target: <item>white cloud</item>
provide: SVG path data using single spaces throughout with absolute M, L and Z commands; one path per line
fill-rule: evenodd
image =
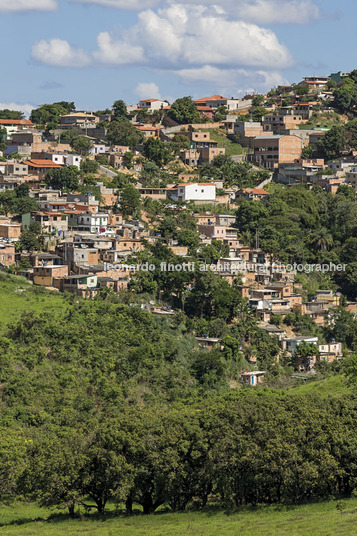
M 31 112 L 35 107 L 29 104 L 20 104 L 13 102 L 9 102 L 5 103 L 0 103 L 0 110 L 6 109 L 23 112 L 27 118 L 31 113 Z
M 194 84 L 205 81 L 234 95 L 239 87 L 254 88 L 258 91 L 264 91 L 274 85 L 285 83 L 285 79 L 279 71 L 294 64 L 293 60 L 287 48 L 280 42 L 273 31 L 247 21 L 233 18 L 222 10 L 230 4 L 230 0 L 217 0 L 219 5 L 188 5 L 189 0 L 184 0 L 187 4 L 172 2 L 157 10 L 148 9 L 139 13 L 137 23 L 117 35 L 107 32 L 101 32 L 97 37 L 97 49 L 88 53 L 80 49 L 71 47 L 68 42 L 57 39 L 36 43 L 33 48 L 33 57 L 38 61 L 56 66 L 79 67 L 90 65 L 144 65 L 150 69 L 178 75 L 186 84 Z M 159 88 L 154 84 L 140 83 L 135 92 L 142 98 L 159 95 Z M 247 9 L 256 6 L 258 2 L 271 5 L 282 0 L 252 0 L 253 4 L 248 4 L 248 0 L 236 0 L 241 6 L 245 5 Z M 298 0 L 290 2 L 296 4 Z
M 227 14 L 238 19 L 259 24 L 306 24 L 321 17 L 321 12 L 318 6 L 311 0 L 200 0 L 199 3 L 203 5 L 210 6 L 218 14 Z M 172 5 L 180 3 L 188 5 L 192 4 L 197 5 L 197 0 L 168 0 Z
M 237 95 L 244 94 L 250 87 L 251 91 L 264 92 L 278 85 L 286 85 L 288 82 L 285 77 L 276 71 L 255 70 L 247 69 L 222 69 L 208 65 L 198 68 L 177 70 L 172 72 L 180 77 L 187 84 L 200 84 L 203 82 L 214 85 L 223 94 Z
M 93 53 L 93 59 L 99 63 L 115 65 L 119 65 L 132 64 L 145 61 L 143 48 L 139 45 L 135 45 L 135 43 L 130 43 L 130 40 L 126 41 L 126 39 L 116 40 L 107 32 L 101 32 L 97 37 L 98 50 Z
M 152 82 L 148 83 L 143 82 L 139 83 L 135 89 L 135 93 L 140 99 L 151 98 L 157 99 L 161 99 L 160 91 L 158 85 Z
M 223 79 L 226 83 L 227 80 L 235 80 L 237 75 L 241 70 L 229 69 L 222 69 L 208 65 L 197 68 L 193 68 L 177 70 L 172 72 L 180 76 L 184 80 L 189 83 L 202 82 L 208 82 L 218 84 L 222 83 Z
M 70 0 L 73 2 L 85 4 L 92 4 L 121 9 L 132 10 L 142 10 L 154 7 L 160 3 L 160 0 Z
M 53 11 L 57 10 L 58 6 L 56 0 L 0 0 L 0 12 L 10 12 L 33 11 Z
M 286 47 L 281 44 L 273 32 L 253 24 L 212 14 L 205 6 L 187 6 L 175 4 L 155 12 L 149 9 L 138 14 L 138 24 L 126 30 L 121 38 L 116 39 L 105 33 L 99 35 L 99 49 L 94 55 L 95 59 L 102 63 L 118 64 L 140 62 L 144 62 L 159 68 L 170 68 L 181 65 L 186 66 L 194 65 L 198 66 L 208 64 L 219 66 L 252 66 L 269 68 L 278 65 L 282 68 L 292 65 L 292 59 Z
M 254 0 L 244 2 L 242 8 L 243 12 L 243 16 L 246 20 L 250 20 L 260 24 L 285 23 L 305 24 L 316 19 L 320 18 L 321 14 L 318 6 L 309 0 L 280 0 Z
M 81 49 L 72 47 L 67 41 L 55 38 L 48 41 L 42 40 L 34 44 L 32 48 L 32 57 L 37 61 L 51 66 L 72 67 L 82 67 L 91 63 L 90 55 Z
M 135 10 L 139 11 L 155 7 L 160 4 L 163 5 L 175 5 L 179 4 L 194 5 L 196 6 L 201 5 L 212 7 L 211 12 L 217 15 L 227 14 L 241 20 L 263 24 L 283 23 L 304 24 L 320 18 L 321 14 L 319 7 L 315 4 L 313 0 L 70 0 L 73 2 L 111 7 L 120 9 Z

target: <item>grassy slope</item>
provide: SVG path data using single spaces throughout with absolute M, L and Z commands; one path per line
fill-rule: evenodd
M 263 507 L 248 509 L 241 509 L 231 513 L 220 511 L 188 512 L 175 514 L 169 513 L 160 513 L 149 516 L 115 517 L 99 518 L 84 516 L 80 519 L 70 520 L 61 514 L 50 517 L 50 511 L 30 505 L 20 505 L 0 508 L 1 535 L 42 536 L 69 536 L 82 534 L 90 536 L 176 536 L 325 536 L 357 536 L 357 498 L 344 501 L 345 508 L 341 514 L 337 509 L 335 501 L 318 504 L 312 504 L 295 507 Z
M 211 140 L 218 141 L 218 147 L 225 147 L 227 156 L 231 156 L 240 155 L 244 154 L 244 149 L 240 144 L 233 142 L 227 137 L 224 131 L 216 129 L 209 130 Z M 205 129 L 201 129 L 202 131 Z
M 350 394 L 351 392 L 346 379 L 343 375 L 338 376 L 336 375 L 321 380 L 315 381 L 310 381 L 302 384 L 297 387 L 289 389 L 289 393 L 294 394 L 311 394 L 315 393 L 324 396 L 331 396 L 338 397 Z
M 32 312 L 39 313 L 45 311 L 49 314 L 56 314 L 63 310 L 66 302 L 63 296 L 29 284 L 26 279 L 21 277 L 9 276 L 3 279 L 4 274 L 0 274 L 0 335 L 2 335 L 7 325 L 16 320 L 25 312 Z
M 335 113 L 323 113 L 316 116 L 311 117 L 308 123 L 304 123 L 298 126 L 300 129 L 304 130 L 306 129 L 331 128 L 334 126 L 340 126 L 344 124 L 346 117 Z

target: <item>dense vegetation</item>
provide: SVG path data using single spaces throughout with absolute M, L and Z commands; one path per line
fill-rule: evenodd
M 347 186 L 341 187 L 335 196 L 324 191 L 320 187 L 316 186 L 310 191 L 303 186 L 295 186 L 287 188 L 276 187 L 271 191 L 273 195 L 259 203 L 242 202 L 237 212 L 237 226 L 246 242 L 254 244 L 258 231 L 259 235 L 260 246 L 263 250 L 270 253 L 281 262 L 309 264 L 320 263 L 347 264 L 346 271 L 331 273 L 329 277 L 326 273 L 327 285 L 337 284 L 343 293 L 351 299 L 355 299 L 357 295 L 357 266 L 356 261 L 357 241 L 356 237 L 357 229 L 357 203 L 354 190 Z
M 133 305 L 126 305 L 126 295 L 87 302 L 71 296 L 57 296 L 62 305 L 46 314 L 46 303 L 41 313 L 31 306 L 38 292 L 27 287 L 25 292 L 34 294 L 21 317 L 14 318 L 10 325 L 1 324 L 0 353 L 1 410 L 0 425 L 0 498 L 9 500 L 20 495 L 44 505 L 66 508 L 72 516 L 80 506 L 103 512 L 109 500 L 131 512 L 134 504 L 140 505 L 146 514 L 164 505 L 175 511 L 184 509 L 193 504 L 203 506 L 213 502 L 222 506 L 265 503 L 298 503 L 315 498 L 351 495 L 356 486 L 356 402 L 352 394 L 341 398 L 328 399 L 314 395 L 265 390 L 231 390 L 228 384 L 237 379 L 237 364 L 242 358 L 240 351 L 241 343 L 253 338 L 262 364 L 274 339 L 265 340 L 249 315 L 228 332 L 225 322 L 195 318 L 195 327 L 199 331 L 200 322 L 213 333 L 223 335 L 224 350 L 199 350 L 191 334 L 193 319 L 176 315 L 168 320 L 157 318 Z M 21 280 L 2 275 L 1 280 L 9 295 L 21 286 Z M 349 373 L 354 376 L 355 365 L 352 358 Z M 45 300 L 52 295 L 42 291 Z

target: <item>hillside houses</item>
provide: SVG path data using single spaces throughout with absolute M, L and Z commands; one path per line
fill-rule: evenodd
M 146 256 L 154 246 L 163 247 L 182 263 L 191 261 L 194 256 L 226 283 L 244 300 L 250 314 L 266 333 L 279 341 L 280 357 L 295 359 L 296 370 L 312 370 L 319 360 L 332 362 L 341 358 L 344 350 L 339 342 L 315 339 L 292 332 L 288 325 L 289 315 L 302 315 L 319 328 L 329 327 L 335 309 L 341 306 L 341 295 L 330 290 L 318 290 L 313 298 L 303 290 L 293 269 L 274 270 L 277 262 L 271 251 L 264 251 L 259 244 L 259 230 L 239 233 L 235 213 L 242 204 L 258 212 L 275 192 L 269 182 L 281 182 L 288 187 L 302 182 L 308 188 L 317 185 L 335 194 L 342 184 L 357 188 L 357 157 L 351 153 L 329 163 L 321 158 L 310 158 L 307 149 L 323 140 L 329 128 L 304 128 L 315 112 L 314 101 L 297 98 L 291 86 L 291 105 L 273 99 L 255 121 L 253 99 L 228 99 L 218 94 L 193 101 L 204 123 L 168 126 L 164 120 L 169 103 L 159 99 L 143 99 L 132 109 L 128 108 L 128 131 L 143 134 L 136 145 L 129 139 L 118 139 L 118 145 L 110 144 L 107 135 L 114 114 L 106 112 L 103 118 L 91 111 L 71 112 L 62 116 L 58 128 L 46 138 L 36 126 L 27 122 L 10 124 L 6 137 L 6 161 L 0 163 L 0 191 L 13 195 L 21 185 L 27 184 L 30 203 L 20 216 L 11 214 L 0 220 L 0 263 L 2 270 L 10 267 L 38 285 L 92 299 L 105 293 L 137 290 L 133 282 L 138 271 L 134 262 Z M 49 185 L 48 172 L 66 172 L 73 165 L 77 174 L 76 186 Z M 75 126 L 88 143 L 88 151 L 75 153 L 63 134 L 70 131 Z M 39 229 L 36 243 L 28 249 L 18 247 L 22 232 Z M 299 357 L 299 348 L 303 343 L 316 345 L 316 356 Z M 145 147 L 151 144 L 159 150 L 149 160 Z M 217 173 L 214 166 L 203 164 L 225 163 L 224 172 Z M 204 347 L 218 337 L 198 338 Z M 228 113 L 226 120 L 215 121 L 218 109 L 220 114 Z M 191 290 L 192 282 L 183 290 L 183 302 Z M 93 162 L 93 173 L 83 170 Z M 179 226 L 176 219 L 179 213 L 184 225 Z M 233 161 L 236 167 L 230 176 Z M 314 90 L 319 91 L 317 79 Z M 135 267 L 128 270 L 126 263 Z

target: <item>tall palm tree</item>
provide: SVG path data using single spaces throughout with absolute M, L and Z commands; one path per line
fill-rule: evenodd
M 333 244 L 333 238 L 332 236 L 326 228 L 321 228 L 317 230 L 311 235 L 311 243 L 316 251 L 328 251 L 331 247 Z

